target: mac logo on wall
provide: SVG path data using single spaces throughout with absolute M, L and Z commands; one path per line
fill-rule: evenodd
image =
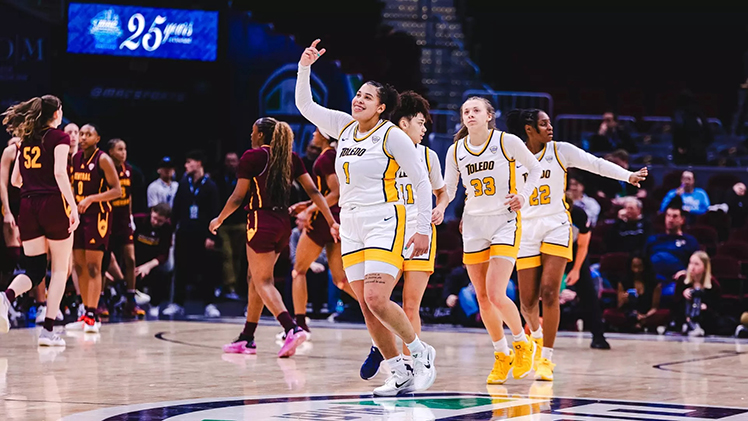
M 91 21 L 89 32 L 96 40 L 96 48 L 111 50 L 116 50 L 118 46 L 118 38 L 122 35 L 122 31 L 120 27 L 120 22 L 119 15 L 112 9 L 108 9 L 97 14 Z

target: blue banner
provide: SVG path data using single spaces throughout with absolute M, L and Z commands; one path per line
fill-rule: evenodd
M 137 57 L 208 61 L 215 61 L 217 56 L 218 20 L 218 11 L 184 10 L 98 4 L 70 3 L 68 11 L 68 36 L 67 51 L 71 53 L 98 54 Z

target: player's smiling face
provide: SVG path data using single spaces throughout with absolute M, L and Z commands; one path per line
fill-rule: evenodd
M 375 115 L 380 114 L 385 111 L 385 105 L 380 103 L 379 95 L 375 86 L 367 83 L 361 86 L 352 101 L 352 117 L 359 121 L 364 121 L 372 119 Z

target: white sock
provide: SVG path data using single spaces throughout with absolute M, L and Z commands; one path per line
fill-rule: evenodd
M 541 356 L 541 358 L 544 358 L 550 360 L 548 361 L 552 361 L 553 352 L 553 348 L 542 347 Z
M 526 342 L 527 340 L 527 338 L 524 332 L 519 333 L 521 334 L 514 335 L 513 333 L 513 342 Z
M 404 363 L 411 366 L 412 368 L 413 364 L 413 357 L 408 355 L 404 355 L 403 358 Z
M 377 347 L 376 343 L 374 341 L 372 337 L 372 345 L 375 347 Z
M 403 373 L 406 371 L 404 359 L 403 355 L 399 355 L 390 359 L 386 360 L 387 364 L 391 371 L 394 371 L 399 373 Z
M 412 355 L 419 354 L 425 351 L 425 348 L 423 344 L 420 340 L 417 335 L 416 336 L 413 342 L 406 345 L 411 354 Z
M 530 336 L 534 339 L 539 339 L 543 338 L 543 333 L 542 326 L 540 326 L 537 331 L 532 331 L 531 329 L 531 334 Z
M 506 337 L 504 337 L 498 341 L 493 342 L 493 344 L 495 352 L 499 352 L 507 355 L 511 354 L 509 349 L 508 344 Z

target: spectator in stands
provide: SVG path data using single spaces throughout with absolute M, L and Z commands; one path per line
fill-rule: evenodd
M 247 213 L 241 205 L 234 213 L 227 218 L 218 233 L 220 239 L 223 262 L 223 285 L 222 292 L 224 297 L 235 300 L 241 299 L 236 293 L 237 279 L 243 284 L 246 277 L 246 253 L 245 249 L 246 237 Z M 236 152 L 229 152 L 225 155 L 223 168 L 213 179 L 217 186 L 221 203 L 225 203 L 233 192 L 237 182 L 237 170 L 239 163 L 239 158 Z
M 200 300 L 205 304 L 205 317 L 220 317 L 220 313 L 213 303 L 215 298 L 212 282 L 215 278 L 216 268 L 213 267 L 213 251 L 215 247 L 216 236 L 208 230 L 209 222 L 219 214 L 219 200 L 217 187 L 213 181 L 204 171 L 205 154 L 201 151 L 192 151 L 187 154 L 185 165 L 185 174 L 179 185 L 174 201 L 172 220 L 176 227 L 175 244 L 175 265 L 174 300 L 164 311 L 164 315 L 171 316 L 183 313 L 187 294 L 187 285 L 191 284 L 197 288 Z
M 706 149 L 713 139 L 707 118 L 697 103 L 694 94 L 688 90 L 684 90 L 679 95 L 676 101 L 676 107 L 674 111 L 672 122 L 673 160 L 676 165 L 690 164 L 695 165 L 705 165 L 707 156 Z
M 469 327 L 480 326 L 480 315 L 476 292 L 469 279 L 466 268 L 463 264 L 454 268 L 445 279 L 443 289 L 443 298 L 447 307 L 452 309 L 453 320 L 457 323 Z
M 178 188 L 178 183 L 174 181 L 175 169 L 175 165 L 169 156 L 163 158 L 159 164 L 158 169 L 159 178 L 152 182 L 147 189 L 147 197 L 148 207 L 151 208 L 160 203 L 167 203 L 171 208 Z
M 691 215 L 700 215 L 706 213 L 710 205 L 710 201 L 708 195 L 705 190 L 695 187 L 695 177 L 693 172 L 689 171 L 684 171 L 681 176 L 681 185 L 676 189 L 669 191 L 664 198 L 660 208 L 660 212 L 664 212 L 668 207 L 669 203 L 677 196 L 681 198 L 683 205 L 683 210 L 687 212 Z
M 626 252 L 630 253 L 643 251 L 645 245 L 649 237 L 653 232 L 653 228 L 651 222 L 647 219 L 642 217 L 642 203 L 639 199 L 630 196 L 622 199 L 624 207 L 618 212 L 617 219 L 606 235 L 606 243 L 608 252 Z
M 662 282 L 671 280 L 676 273 L 686 268 L 691 255 L 700 249 L 698 242 L 693 236 L 683 233 L 683 228 L 685 224 L 685 216 L 680 198 L 676 197 L 669 204 L 665 212 L 665 233 L 653 235 L 648 240 L 646 246 L 646 254 L 658 279 Z
M 720 293 L 719 283 L 711 274 L 711 265 L 709 255 L 703 251 L 697 251 L 690 256 L 687 269 L 676 275 L 677 279 L 676 291 L 673 298 L 673 309 L 677 326 L 682 326 L 681 332 L 690 336 L 696 336 L 700 337 L 706 334 L 713 334 L 716 329 L 716 311 L 719 307 Z
M 584 180 L 580 174 L 574 174 L 570 173 L 567 191 L 567 201 L 572 202 L 573 206 L 579 207 L 581 209 L 587 214 L 589 224 L 592 228 L 596 225 L 601 209 L 600 204 L 594 199 L 585 194 L 585 187 Z
M 611 111 L 603 113 L 603 118 L 598 130 L 597 135 L 591 139 L 592 146 L 590 147 L 594 151 L 607 151 L 617 149 L 623 149 L 631 153 L 636 153 L 638 149 L 630 134 L 624 125 L 620 124 L 617 114 Z
M 622 282 L 617 285 L 617 307 L 604 310 L 603 317 L 608 325 L 620 331 L 632 332 L 640 331 L 644 328 L 655 329 L 660 326 L 668 326 L 670 319 L 670 311 L 666 309 L 659 309 L 662 289 L 661 283 L 657 282 L 650 266 L 642 256 L 635 253 L 630 259 L 628 267 L 629 272 Z
M 728 192 L 725 201 L 728 206 L 728 210 L 727 212 L 731 219 L 732 228 L 739 228 L 745 226 L 748 213 L 748 196 L 746 196 L 746 187 L 744 183 L 740 182 L 733 186 L 732 191 Z
M 160 203 L 151 208 L 148 214 L 134 215 L 135 230 L 133 235 L 136 261 L 135 276 L 140 279 L 141 284 L 148 287 L 148 292 L 151 297 L 151 316 L 157 317 L 159 312 L 159 304 L 168 297 L 171 284 L 171 271 L 166 264 L 172 242 L 173 227 L 169 221 L 171 214 L 171 209 L 167 203 Z

